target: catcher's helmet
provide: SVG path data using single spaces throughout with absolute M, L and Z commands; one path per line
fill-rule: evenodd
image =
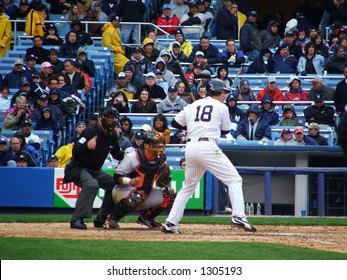
M 149 132 L 143 136 L 144 143 L 149 144 L 151 148 L 155 150 L 157 153 L 158 154 L 162 154 L 164 153 L 165 145 L 165 138 L 162 133 L 156 132 Z

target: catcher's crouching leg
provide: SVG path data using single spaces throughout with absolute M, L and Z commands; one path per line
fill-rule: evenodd
M 128 197 L 121 199 L 119 202 L 115 207 L 113 211 L 109 216 L 107 220 L 108 223 L 110 228 L 119 228 L 118 221 L 127 215 L 132 211 L 136 209 L 139 205 L 141 205 L 144 200 L 144 195 L 136 190 L 133 191 L 128 194 Z
M 151 229 L 155 228 L 159 228 L 163 225 L 158 221 L 154 220 L 154 218 L 170 209 L 171 209 L 172 206 L 174 202 L 176 195 L 175 191 L 172 189 L 163 189 L 163 202 L 159 205 L 155 207 L 145 209 L 141 211 L 141 214 L 138 219 L 138 223 L 141 224 L 145 225 Z

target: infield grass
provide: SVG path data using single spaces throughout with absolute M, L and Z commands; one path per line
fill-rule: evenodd
M 347 254 L 302 248 L 284 245 L 254 242 L 250 243 L 242 242 L 171 242 L 100 240 L 76 240 L 36 238 L 21 238 L 1 237 L 0 242 L 0 259 L 5 260 L 128 260 L 253 260 L 347 260 Z M 249 220 L 256 225 L 274 225 L 347 226 L 347 218 L 316 218 L 312 217 L 298 218 L 276 217 L 250 217 Z M 0 214 L 0 222 L 5 223 L 13 222 L 28 223 L 53 222 L 51 223 L 63 222 L 68 224 L 71 215 L 50 214 Z M 185 216 L 181 223 L 220 224 L 230 224 L 230 217 L 194 216 Z M 121 221 L 128 222 L 134 222 L 138 216 L 128 216 Z M 162 216 L 159 220 L 164 221 L 166 217 Z M 86 219 L 85 222 L 92 222 L 92 219 Z

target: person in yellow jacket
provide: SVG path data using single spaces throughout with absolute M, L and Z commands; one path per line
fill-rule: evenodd
M 45 33 L 45 28 L 44 17 L 42 13 L 42 4 L 41 0 L 32 0 L 32 8 L 29 12 L 26 17 L 26 22 L 25 31 L 27 36 L 35 36 L 37 35 L 42 37 Z
M 72 151 L 74 143 L 73 142 L 62 146 L 56 151 L 55 156 L 59 159 L 58 162 L 58 167 L 60 168 L 64 168 L 71 158 L 72 156 Z
M 178 29 L 175 34 L 175 37 L 176 41 L 180 43 L 180 47 L 182 52 L 188 57 L 189 57 L 192 51 L 193 47 L 190 41 L 188 41 L 185 39 L 183 31 L 180 29 Z M 172 43 L 171 43 L 168 49 L 171 53 L 172 49 Z
M 120 20 L 118 16 L 111 16 L 109 21 L 111 22 L 105 24 L 102 28 L 103 33 L 102 36 L 102 46 L 107 47 L 109 47 L 112 53 L 113 51 L 114 55 L 114 70 L 118 75 L 118 73 L 123 71 L 123 68 L 125 64 L 130 60 L 124 56 L 125 52 L 122 47 L 121 37 L 120 32 L 119 26 L 120 24 Z
M 4 2 L 0 0 L 0 57 L 5 57 L 6 55 L 6 51 L 10 49 L 10 45 L 12 33 L 11 24 L 8 18 L 4 12 L 5 11 L 5 7 Z

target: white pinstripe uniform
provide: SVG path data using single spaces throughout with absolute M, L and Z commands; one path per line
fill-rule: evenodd
M 177 225 L 181 219 L 186 205 L 193 193 L 205 171 L 208 170 L 228 187 L 229 195 L 233 210 L 232 215 L 234 216 L 245 217 L 243 192 L 242 191 L 242 179 L 233 165 L 218 146 L 217 143 L 220 138 L 221 130 L 226 131 L 230 131 L 230 119 L 227 106 L 219 101 L 207 96 L 205 99 L 198 100 L 187 106 L 174 117 L 175 121 L 182 126 L 187 126 L 187 140 L 185 155 L 186 160 L 185 179 L 185 183 L 182 189 L 178 193 L 169 215 L 166 221 L 175 225 Z

